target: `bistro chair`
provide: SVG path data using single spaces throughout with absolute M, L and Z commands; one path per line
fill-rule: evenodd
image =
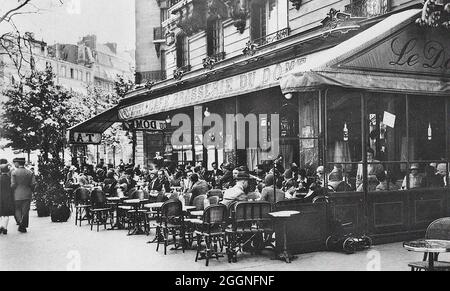
M 90 215 L 89 210 L 91 206 L 90 203 L 90 192 L 89 190 L 85 188 L 80 187 L 75 190 L 74 194 L 75 214 L 75 225 L 79 224 L 80 228 L 83 220 L 87 220 L 90 225 Z
M 209 264 L 209 260 L 215 256 L 218 261 L 219 257 L 224 257 L 223 249 L 225 244 L 226 235 L 225 230 L 227 226 L 228 211 L 226 205 L 211 205 L 205 209 L 201 224 L 195 232 L 197 244 L 197 251 L 195 261 L 205 258 L 207 267 Z M 205 247 L 201 246 L 204 241 Z
M 232 210 L 232 220 L 231 227 L 226 229 L 227 235 L 227 252 L 229 262 L 237 262 L 237 252 L 246 249 L 251 250 L 251 252 L 259 252 L 267 246 L 269 246 L 274 249 L 273 241 L 272 237 L 274 233 L 272 220 L 269 214 L 272 210 L 272 205 L 270 202 L 260 201 L 254 202 L 239 202 L 235 204 Z
M 173 243 L 175 250 L 181 246 L 183 253 L 185 252 L 186 241 L 185 234 L 185 226 L 183 209 L 181 201 L 177 200 L 169 200 L 162 205 L 161 210 L 161 216 L 159 224 L 156 229 L 157 245 L 156 251 L 159 251 L 159 247 L 162 242 L 164 245 L 164 255 L 168 254 L 167 253 L 167 246 Z M 170 240 L 170 236 L 172 236 L 172 240 Z M 181 243 L 177 242 L 181 239 Z
M 220 201 L 221 200 L 223 199 L 223 191 L 220 189 L 212 189 L 208 191 L 207 196 L 210 197 L 218 197 Z
M 209 205 L 211 206 L 214 205 L 218 205 L 219 203 L 219 197 L 217 196 L 210 196 L 212 197 L 208 197 L 207 200 L 209 201 Z
M 446 218 L 443 218 L 436 220 L 429 225 L 426 232 L 425 239 L 434 240 L 450 240 L 450 217 Z M 412 271 L 428 271 L 429 266 L 428 261 L 428 256 L 433 255 L 435 260 L 434 269 L 438 271 L 450 271 L 450 262 L 438 261 L 438 254 L 431 254 L 425 253 L 424 256 L 423 261 L 419 262 L 415 262 L 408 264 Z
M 100 224 L 103 224 L 105 229 L 106 229 L 107 224 L 109 218 L 111 226 L 112 228 L 114 224 L 112 209 L 108 204 L 105 193 L 101 189 L 95 188 L 91 191 L 91 206 L 90 213 L 92 214 L 91 221 L 91 230 L 93 230 L 93 225 L 96 224 L 98 233 Z
M 204 210 L 204 200 L 208 197 L 205 195 L 198 195 L 198 196 L 194 198 L 193 202 L 193 206 L 195 206 L 197 211 Z

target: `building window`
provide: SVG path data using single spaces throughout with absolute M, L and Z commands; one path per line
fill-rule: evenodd
M 265 0 L 263 1 L 255 1 L 252 3 L 251 26 L 251 34 L 252 40 L 260 39 L 284 29 L 288 28 L 288 4 L 286 0 Z
M 179 34 L 177 37 L 176 43 L 177 63 L 177 67 L 179 68 L 183 67 L 188 66 L 189 62 L 188 38 L 187 36 L 183 34 Z
M 74 70 L 72 67 L 70 70 L 70 78 L 73 79 L 74 79 L 75 75 L 74 77 Z
M 62 77 L 66 77 L 66 67 L 65 66 L 61 66 L 61 75 Z
M 207 55 L 209 56 L 213 56 L 222 53 L 224 50 L 223 24 L 221 19 L 212 19 L 207 22 Z

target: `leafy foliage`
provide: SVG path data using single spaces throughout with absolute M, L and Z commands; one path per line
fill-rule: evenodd
M 63 169 L 64 165 L 62 161 L 58 159 L 53 158 L 48 161 L 44 161 L 41 157 L 39 160 L 39 174 L 37 178 L 37 186 L 35 190 L 34 197 L 36 201 L 48 206 L 58 206 L 67 205 L 69 201 L 69 197 L 65 192 L 64 187 L 61 181 L 64 181 L 64 175 Z
M 70 114 L 70 107 L 68 102 L 72 97 L 71 93 L 56 85 L 54 81 L 55 76 L 52 71 L 50 66 L 43 72 L 34 72 L 31 76 L 27 78 L 24 85 L 19 85 L 10 89 L 5 92 L 7 99 L 3 105 L 4 113 L 3 118 L 3 137 L 11 142 L 6 145 L 16 149 L 22 149 L 27 151 L 40 150 L 45 160 L 48 160 L 49 156 L 58 157 L 64 147 L 64 132 L 74 121 Z

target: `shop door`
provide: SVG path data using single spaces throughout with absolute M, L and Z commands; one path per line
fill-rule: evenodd
M 164 136 L 162 133 L 156 132 L 145 132 L 144 135 L 144 146 L 145 164 L 147 167 L 154 162 L 154 158 L 158 152 L 161 156 L 164 152 Z

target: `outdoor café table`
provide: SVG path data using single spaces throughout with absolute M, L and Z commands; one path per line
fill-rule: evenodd
M 157 217 L 159 217 L 162 206 L 165 203 L 161 202 L 158 202 L 154 203 L 145 204 L 144 207 L 144 208 L 151 209 L 155 209 L 157 212 Z M 187 211 L 197 208 L 194 206 L 183 206 L 183 211 L 185 212 L 189 212 Z M 156 234 L 154 239 L 148 242 L 149 243 L 153 243 L 157 242 L 157 234 Z
M 138 199 L 128 199 L 123 201 L 123 203 L 126 205 L 132 206 L 134 211 L 136 211 L 134 218 L 134 230 L 130 233 L 127 235 L 136 235 L 145 234 L 145 233 L 140 224 L 137 220 L 138 219 L 137 216 L 140 206 L 148 202 L 147 198 L 142 200 Z
M 280 250 L 277 245 L 278 252 L 279 250 L 278 259 L 284 260 L 287 263 L 291 263 L 292 260 L 296 258 L 296 257 L 290 254 L 287 247 L 287 224 L 288 220 L 293 216 L 301 213 L 297 211 L 278 211 L 280 212 L 275 212 L 269 213 L 269 217 L 270 215 L 274 221 L 280 221 L 283 225 L 283 248 L 284 249 Z
M 435 254 L 442 253 L 450 253 L 450 241 L 442 240 L 430 240 L 422 239 L 424 240 L 419 240 L 407 242 L 403 243 L 403 247 L 409 251 L 426 253 L 430 254 L 428 256 L 429 271 L 434 271 L 435 258 Z
M 115 197 L 106 197 L 107 201 L 113 204 L 113 208 L 117 213 L 119 205 L 121 204 L 124 199 L 125 198 Z M 120 230 L 120 229 L 124 229 L 124 226 L 120 223 L 118 215 L 116 213 L 116 222 L 113 227 L 108 230 L 113 230 L 116 228 Z

